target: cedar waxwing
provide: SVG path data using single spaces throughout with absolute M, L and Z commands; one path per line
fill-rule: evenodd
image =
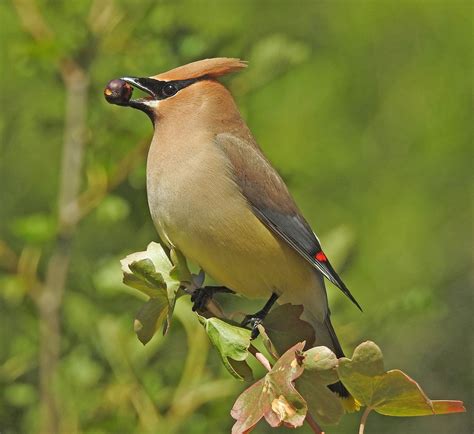
M 263 309 L 244 321 L 255 330 L 275 301 L 305 306 L 302 318 L 315 328 L 316 345 L 324 345 L 332 349 L 339 358 L 344 355 L 330 321 L 330 314 L 323 276 L 339 288 L 360 308 L 358 304 L 331 265 L 316 236 L 299 210 L 282 179 L 262 152 L 241 116 L 231 94 L 216 78 L 244 68 L 246 63 L 234 58 L 214 58 L 191 63 L 152 77 L 140 78 L 125 77 L 110 82 L 104 93 L 109 102 L 132 107 L 145 112 L 153 122 L 154 132 L 147 163 L 147 192 L 151 215 L 162 241 L 180 251 L 187 258 L 197 264 L 217 282 L 239 294 L 253 298 L 270 298 Z M 149 97 L 131 100 L 133 87 L 149 93 Z M 333 388 L 342 395 L 348 394 L 340 384 Z

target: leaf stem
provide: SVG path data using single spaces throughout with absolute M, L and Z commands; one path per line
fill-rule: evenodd
M 312 416 L 309 412 L 308 414 L 307 412 L 305 421 L 306 421 L 315 434 L 324 434 L 324 433 Z
M 361 418 L 361 421 L 359 429 L 359 434 L 364 434 L 365 427 L 367 418 L 372 409 L 369 405 L 365 410 Z

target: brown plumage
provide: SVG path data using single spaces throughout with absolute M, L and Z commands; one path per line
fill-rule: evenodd
M 218 58 L 195 62 L 149 78 L 122 78 L 126 82 L 148 92 L 151 98 L 116 102 L 145 111 L 153 121 L 155 130 L 147 161 L 147 186 L 149 206 L 153 220 L 163 241 L 181 251 L 186 257 L 199 265 L 220 284 L 248 297 L 267 297 L 276 293 L 279 303 L 289 302 L 304 305 L 303 317 L 314 326 L 317 344 L 329 346 L 341 357 L 343 353 L 331 324 L 323 275 L 337 285 L 356 303 L 352 296 L 323 253 L 319 241 L 302 215 L 283 181 L 262 152 L 242 118 L 229 91 L 215 78 L 246 67 L 245 63 L 237 59 Z

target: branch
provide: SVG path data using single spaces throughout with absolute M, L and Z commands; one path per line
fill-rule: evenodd
M 88 73 L 71 57 L 58 58 L 58 68 L 61 74 L 66 93 L 65 123 L 64 128 L 63 150 L 58 198 L 58 231 L 51 256 L 48 263 L 44 284 L 34 297 L 38 309 L 40 334 L 39 361 L 39 374 L 41 405 L 40 410 L 40 425 L 39 429 L 40 433 L 56 434 L 60 432 L 60 412 L 55 387 L 55 380 L 60 350 L 60 312 L 70 260 L 72 238 L 77 224 L 74 216 L 77 210 L 69 204 L 74 204 L 80 188 L 82 168 L 84 156 L 87 104 L 87 97 L 89 86 Z M 13 2 L 23 27 L 37 43 L 45 43 L 56 40 L 56 36 L 47 24 L 35 0 L 14 0 Z
M 55 393 L 54 383 L 59 359 L 60 347 L 60 313 L 70 260 L 72 239 L 76 228 L 76 223 L 73 217 L 74 211 L 70 209 L 69 203 L 73 203 L 79 192 L 84 155 L 87 100 L 89 82 L 87 74 L 74 62 L 64 61 L 68 71 L 62 70 L 66 93 L 66 117 L 64 129 L 63 155 L 61 164 L 60 187 L 58 195 L 58 231 L 52 254 L 49 260 L 43 288 L 39 295 L 35 298 L 39 314 L 40 336 L 40 368 L 41 420 L 40 433 L 56 434 L 60 432 L 60 414 Z
M 34 40 L 41 43 L 53 40 L 55 35 L 44 19 L 35 0 L 13 0 L 13 4 L 20 19 L 21 24 L 26 32 L 30 34 Z
M 61 67 L 63 80 L 66 88 L 66 118 L 65 123 L 63 153 L 61 165 L 61 176 L 58 203 L 60 235 L 73 229 L 77 223 L 75 216 L 78 212 L 76 205 L 76 199 L 79 193 L 80 187 L 85 144 L 87 101 L 87 96 L 89 85 L 89 79 L 87 73 L 75 62 L 64 60 Z

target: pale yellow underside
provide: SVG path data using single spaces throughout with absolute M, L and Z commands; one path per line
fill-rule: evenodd
M 232 178 L 228 160 L 221 150 L 206 136 L 192 138 L 200 146 L 187 147 L 187 152 L 178 152 L 179 142 L 173 147 L 163 148 L 157 153 L 153 149 L 158 143 L 152 144 L 148 162 L 147 184 L 149 203 L 152 216 L 161 238 L 181 251 L 187 258 L 196 263 L 219 283 L 228 287 L 245 296 L 253 298 L 267 298 L 274 292 L 280 294 L 279 303 L 305 304 L 305 311 L 319 321 L 323 320 L 327 311 L 327 299 L 321 276 L 306 261 L 272 233 L 254 214 Z

